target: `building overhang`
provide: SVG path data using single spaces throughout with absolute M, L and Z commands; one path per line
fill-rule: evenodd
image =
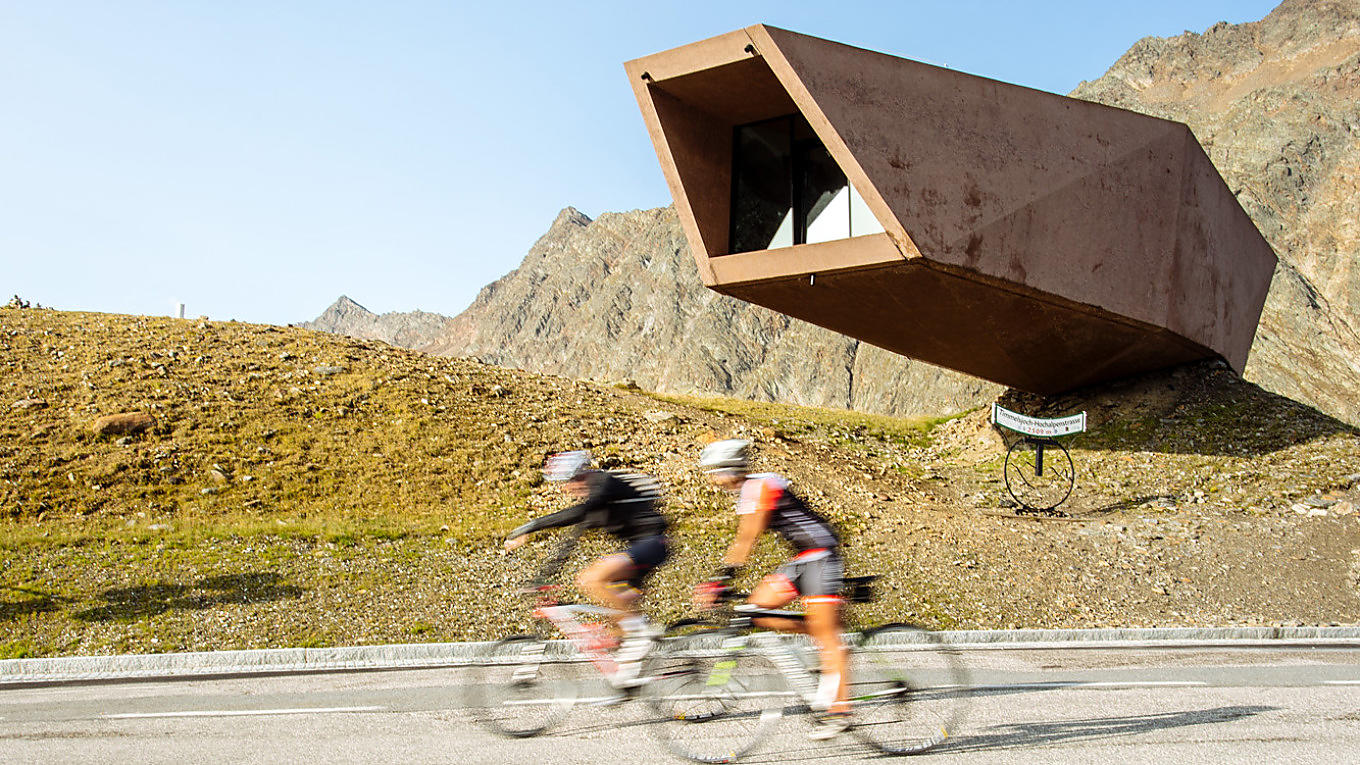
M 708 287 L 915 358 L 1026 390 L 1047 394 L 1199 358 L 1220 356 L 1242 371 L 1277 260 L 1185 125 L 758 25 L 625 64 L 703 282 Z M 788 114 L 801 115 L 881 226 L 882 233 L 752 252 L 732 253 L 733 137 L 736 127 Z

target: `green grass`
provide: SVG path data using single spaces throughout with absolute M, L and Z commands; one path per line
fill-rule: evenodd
M 645 395 L 661 401 L 742 418 L 765 426 L 773 431 L 776 437 L 795 438 L 809 434 L 828 435 L 842 444 L 867 438 L 904 445 L 923 446 L 928 445 L 930 431 L 940 424 L 967 413 L 945 417 L 898 417 L 838 409 L 803 406 L 728 398 L 646 392 Z

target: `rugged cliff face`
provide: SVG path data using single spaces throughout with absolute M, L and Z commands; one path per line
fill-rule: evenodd
M 712 393 L 817 406 L 847 407 L 869 411 L 920 414 L 951 412 L 977 405 L 1000 391 L 990 383 L 913 362 L 834 333 L 709 291 L 702 286 L 675 214 L 670 208 L 605 214 L 594 222 L 573 208 L 565 209 L 516 270 L 485 288 L 471 306 L 422 349 L 446 355 L 472 355 L 495 364 L 590 379 L 635 381 L 645 388 L 684 393 Z
M 1245 376 L 1272 391 L 1312 405 L 1350 423 L 1360 423 L 1360 0 L 1286 0 L 1262 21 L 1238 25 L 1218 24 L 1203 33 L 1139 40 L 1101 79 L 1080 85 L 1071 95 L 1185 122 L 1191 126 L 1218 169 L 1280 257 Z
M 1360 0 L 1287 0 L 1262 21 L 1238 25 L 1218 24 L 1201 34 L 1139 40 L 1101 79 L 1080 85 L 1071 95 L 1186 122 L 1192 127 L 1222 174 L 1281 258 L 1247 369 L 1249 380 L 1352 423 L 1360 423 Z M 451 355 L 475 355 L 491 363 L 582 378 L 636 380 L 641 386 L 674 392 L 704 392 L 897 414 L 939 414 L 981 405 L 999 394 L 1000 386 L 906 359 L 804 323 L 707 291 L 701 285 L 673 211 L 666 209 L 605 214 L 595 221 L 568 207 L 530 251 L 519 268 L 485 288 L 469 309 L 448 323 L 415 321 L 405 314 L 354 316 L 351 327 L 334 330 Z M 384 319 L 410 332 L 381 335 Z

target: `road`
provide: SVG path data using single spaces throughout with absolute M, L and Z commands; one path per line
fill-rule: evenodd
M 556 732 L 531 740 L 504 740 L 482 733 L 459 709 L 457 688 L 468 677 L 465 669 L 441 669 L 0 688 L 0 762 L 39 763 L 94 762 L 123 763 L 577 763 L 674 761 L 649 736 L 644 705 L 577 708 Z M 980 690 L 971 703 L 968 722 L 945 746 L 912 762 L 1025 763 L 1210 763 L 1251 761 L 1332 764 L 1360 761 L 1360 647 L 1317 647 L 1132 649 L 972 650 L 965 655 Z M 805 740 L 806 722 L 791 717 L 746 761 L 758 763 L 847 763 L 876 759 L 851 739 L 816 744 Z

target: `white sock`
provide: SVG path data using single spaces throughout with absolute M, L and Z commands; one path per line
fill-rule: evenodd
M 630 615 L 620 619 L 619 624 L 623 632 L 627 635 L 636 634 L 644 630 L 646 623 L 645 618 L 640 615 Z
M 819 711 L 828 710 L 836 698 L 840 680 L 839 673 L 824 673 L 820 677 L 819 685 L 814 700 L 814 708 Z

